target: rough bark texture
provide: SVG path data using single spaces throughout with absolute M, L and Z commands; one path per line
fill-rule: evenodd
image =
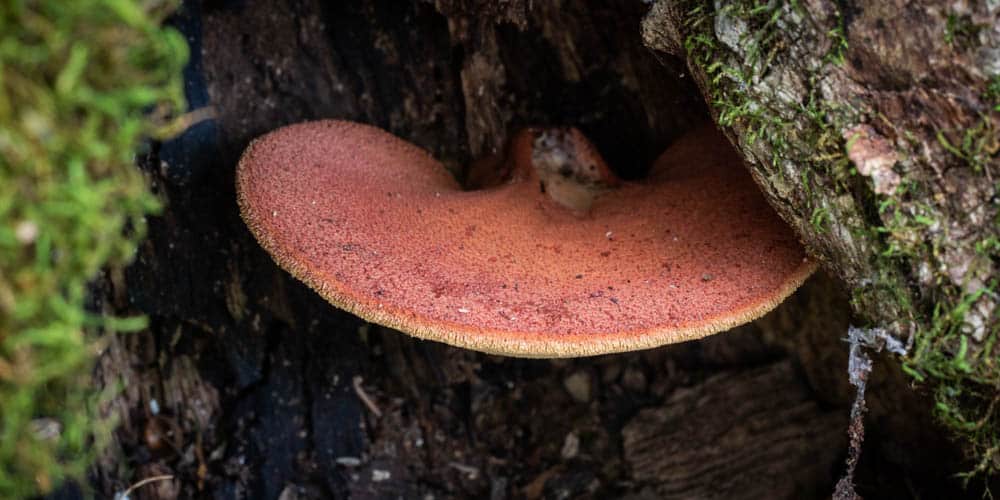
M 648 483 L 658 498 L 801 498 L 822 496 L 830 492 L 816 489 L 831 470 L 844 445 L 843 415 L 818 409 L 806 386 L 796 379 L 791 363 L 783 362 L 752 369 L 718 374 L 696 386 L 675 391 L 661 406 L 641 411 L 623 430 L 623 448 L 636 480 Z
M 639 26 L 650 5 L 628 0 L 593 0 L 584 2 L 368 0 L 328 5 L 317 0 L 188 2 L 176 21 L 193 45 L 187 92 L 193 106 L 213 105 L 217 117 L 154 149 L 142 162 L 169 208 L 150 222 L 150 237 L 124 277 L 112 277 L 109 298 L 118 310 L 142 311 L 152 319 L 149 331 L 116 339 L 103 356 L 98 375 L 104 385 L 123 388 L 107 409 L 122 420 L 113 445 L 95 470 L 94 487 L 108 496 L 143 478 L 167 472 L 175 479 L 136 491 L 137 497 L 272 498 L 655 498 L 667 491 L 682 497 L 700 496 L 707 482 L 700 475 L 716 436 L 726 436 L 725 446 L 761 463 L 778 496 L 828 496 L 843 460 L 851 392 L 845 372 L 849 301 L 828 276 L 820 275 L 771 315 L 756 323 L 703 341 L 632 354 L 559 361 L 528 361 L 487 356 L 411 339 L 339 312 L 277 268 L 253 240 L 237 214 L 232 170 L 250 139 L 285 124 L 316 118 L 345 118 L 378 125 L 433 152 L 460 176 L 467 161 L 498 149 L 517 126 L 539 123 L 576 125 L 586 132 L 621 174 L 634 178 L 673 139 L 710 116 L 695 81 L 712 97 L 708 66 L 654 53 L 642 45 Z M 836 276 L 865 293 L 883 291 L 882 281 L 864 286 L 866 275 L 891 280 L 906 297 L 919 297 L 921 281 L 906 281 L 908 260 L 894 260 L 886 275 L 873 260 L 885 241 L 865 231 L 880 215 L 870 196 L 855 201 L 852 190 L 833 195 L 840 183 L 871 190 L 867 176 L 830 179 L 812 173 L 811 195 L 802 194 L 796 162 L 771 170 L 772 150 L 763 139 L 750 144 L 751 129 L 734 120 L 729 130 L 742 146 L 764 190 Z M 859 492 L 875 496 L 961 496 L 954 473 L 971 468 L 929 420 L 930 401 L 913 390 L 893 359 L 882 357 L 870 381 L 867 444 L 858 471 Z M 645 23 L 647 34 L 658 25 L 681 47 L 691 34 L 684 10 L 657 3 Z M 750 412 L 731 417 L 715 412 L 697 432 L 679 432 L 693 421 L 676 413 L 685 403 L 717 408 L 722 393 Z M 863 313 L 878 299 L 899 326 L 924 319 L 915 299 L 906 309 L 891 295 L 859 295 L 855 303 Z M 642 443 L 667 433 L 671 449 L 687 449 L 661 467 Z M 742 460 L 714 465 L 711 477 L 737 477 L 750 471 Z M 730 498 L 742 492 L 744 481 L 719 479 L 711 493 Z M 782 438 L 793 452 L 776 456 L 759 443 Z M 810 202 L 826 208 L 826 231 L 818 231 Z M 790 438 L 808 422 L 818 422 L 810 440 Z M 759 401 L 760 385 L 739 381 L 748 376 L 769 388 L 768 398 Z M 780 96 L 800 87 L 769 82 Z M 756 412 L 773 405 L 774 419 Z M 859 82 L 836 92 L 867 88 Z M 844 145 L 839 128 L 830 140 Z M 648 36 L 647 45 L 667 48 Z M 880 127 L 878 137 L 896 137 Z
M 779 213 L 796 228 L 816 257 L 851 290 L 853 307 L 870 325 L 885 328 L 911 345 L 904 364 L 911 376 L 936 392 L 938 414 L 949 428 L 967 440 L 979 471 L 1000 469 L 1000 419 L 994 410 L 1000 394 L 1000 375 L 995 347 L 1000 321 L 997 309 L 997 266 L 1000 261 L 1000 169 L 1000 105 L 1000 5 L 995 2 L 811 1 L 801 2 L 722 2 L 660 1 L 644 21 L 644 41 L 650 48 L 684 57 L 715 115 L 741 149 L 756 179 Z

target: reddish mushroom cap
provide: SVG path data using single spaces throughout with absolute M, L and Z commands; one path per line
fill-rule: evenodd
M 582 356 L 641 349 L 702 337 L 752 320 L 768 312 L 791 293 L 815 270 L 793 233 L 768 206 L 726 140 L 712 128 L 704 128 L 678 141 L 657 160 L 651 177 L 640 183 L 625 183 L 597 198 L 587 215 L 572 212 L 542 197 L 536 182 L 518 182 L 480 191 L 462 191 L 442 165 L 416 146 L 371 126 L 341 121 L 319 121 L 284 127 L 255 140 L 243 155 L 237 170 L 238 199 L 243 217 L 260 243 L 280 265 L 335 305 L 368 320 L 420 337 L 491 353 L 530 357 Z

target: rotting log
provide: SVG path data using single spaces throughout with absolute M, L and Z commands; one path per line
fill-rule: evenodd
M 834 280 L 820 275 L 763 321 L 701 341 L 632 354 L 562 361 L 529 361 L 492 357 L 411 339 L 338 312 L 278 268 L 256 244 L 238 216 L 232 176 L 239 155 L 252 138 L 286 124 L 317 118 L 345 118 L 374 124 L 429 150 L 460 176 L 468 161 L 499 149 L 518 126 L 537 124 L 575 125 L 589 135 L 621 175 L 633 178 L 670 142 L 697 123 L 716 116 L 745 154 L 765 193 L 843 284 L 875 295 L 855 295 L 854 305 L 863 313 L 880 301 L 901 326 L 926 317 L 899 256 L 884 268 L 896 289 L 864 278 L 883 264 L 868 261 L 887 234 L 852 236 L 851 227 L 871 228 L 879 213 L 870 195 L 841 206 L 818 173 L 810 174 L 811 203 L 795 180 L 762 174 L 775 149 L 736 116 L 719 114 L 707 59 L 671 57 L 650 32 L 671 27 L 663 6 L 630 1 L 545 2 L 476 0 L 427 2 L 365 1 L 329 4 L 313 0 L 186 2 L 176 21 L 193 46 L 187 96 L 194 107 L 212 105 L 216 116 L 173 141 L 156 145 L 141 162 L 168 208 L 149 223 L 150 236 L 126 275 L 111 277 L 106 295 L 109 309 L 149 314 L 149 331 L 115 339 L 103 358 L 98 375 L 105 385 L 123 389 L 106 409 L 122 419 L 112 447 L 97 466 L 93 483 L 108 496 L 155 472 L 175 475 L 171 488 L 181 496 L 262 498 L 379 497 L 641 497 L 658 483 L 654 477 L 638 479 L 624 457 L 622 428 L 643 408 L 656 409 L 680 390 L 710 390 L 712 375 L 789 362 L 796 369 L 779 371 L 781 387 L 796 387 L 796 399 L 846 417 L 850 403 L 843 338 L 849 322 L 848 302 Z M 870 388 L 868 441 L 858 474 L 861 492 L 877 496 L 961 494 L 953 474 L 976 466 L 958 455 L 928 418 L 931 403 L 906 387 L 909 380 L 885 357 Z M 791 467 L 813 492 L 831 492 L 838 471 Z M 864 190 L 869 178 L 848 174 L 841 157 L 836 182 Z M 845 146 L 841 129 L 823 135 L 821 156 Z M 766 55 L 771 66 L 791 56 L 777 50 Z M 899 289 L 912 299 L 908 310 L 893 298 Z M 678 23 L 681 48 L 692 33 Z M 804 112 L 789 108 L 790 120 L 801 120 Z M 647 46 L 639 35 L 643 15 Z M 698 11 L 713 17 L 711 4 Z

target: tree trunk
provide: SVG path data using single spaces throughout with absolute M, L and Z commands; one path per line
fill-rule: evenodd
M 957 14 L 977 28 L 952 28 L 951 42 L 928 33 L 949 20 L 948 12 L 912 7 L 892 16 L 881 3 L 839 6 L 821 1 L 751 10 L 622 0 L 559 2 L 473 0 L 320 2 L 316 0 L 187 1 L 175 21 L 193 48 L 186 84 L 191 107 L 212 106 L 216 116 L 165 144 L 155 144 L 141 163 L 167 205 L 125 276 L 110 277 L 112 307 L 149 315 L 149 331 L 115 338 L 102 358 L 97 375 L 104 386 L 122 389 L 106 410 L 122 420 L 95 471 L 94 487 L 109 496 L 144 478 L 171 473 L 173 479 L 141 487 L 139 497 L 285 498 L 570 498 L 751 497 L 762 490 L 746 487 L 749 475 L 767 478 L 777 496 L 829 496 L 845 456 L 851 391 L 846 374 L 850 304 L 870 323 L 906 337 L 935 329 L 933 303 L 967 304 L 966 329 L 940 333 L 942 352 L 953 360 L 961 337 L 972 374 L 984 374 L 988 341 L 997 334 L 992 294 L 967 295 L 992 282 L 997 248 L 976 246 L 996 230 L 995 164 L 995 141 L 962 158 L 964 129 L 994 134 L 996 113 L 976 90 L 990 70 L 975 54 L 996 54 L 996 23 L 983 29 L 985 10 Z M 634 179 L 671 142 L 698 123 L 715 117 L 738 146 L 764 192 L 827 269 L 763 320 L 701 341 L 636 353 L 557 361 L 500 358 L 412 339 L 340 312 L 277 267 L 253 239 L 238 215 L 232 177 L 239 155 L 253 138 L 283 125 L 318 118 L 343 118 L 377 125 L 432 152 L 460 177 L 470 160 L 497 151 L 518 127 L 534 124 L 575 125 L 585 132 L 622 176 Z M 964 493 L 953 474 L 974 468 L 929 419 L 932 404 L 888 356 L 880 357 L 869 389 L 868 439 L 858 472 L 859 492 L 877 496 L 955 496 Z M 911 362 L 912 368 L 930 378 L 928 366 Z M 733 461 L 716 452 L 733 449 Z
M 910 346 L 903 368 L 935 393 L 937 416 L 965 441 L 979 473 L 1000 471 L 1000 417 L 995 410 L 1000 394 L 1000 374 L 994 347 L 1000 327 L 997 290 L 1000 255 L 1000 111 L 1000 6 L 995 2 L 811 1 L 801 2 L 730 3 L 658 2 L 644 21 L 644 41 L 653 49 L 686 57 L 695 80 L 712 104 L 713 114 L 740 148 L 759 185 L 782 216 L 797 229 L 811 250 L 850 290 L 855 311 L 872 327 L 883 328 Z

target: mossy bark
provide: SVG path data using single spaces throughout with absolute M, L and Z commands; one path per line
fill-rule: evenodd
M 623 437 L 656 430 L 639 412 L 721 388 L 750 396 L 751 386 L 736 383 L 742 373 L 766 373 L 800 410 L 793 418 L 763 419 L 758 436 L 782 436 L 783 422 L 820 430 L 804 434 L 789 461 L 754 451 L 741 456 L 768 463 L 769 478 L 794 477 L 786 491 L 822 496 L 833 489 L 837 471 L 802 463 L 815 457 L 837 464 L 845 444 L 850 391 L 846 381 L 846 346 L 841 342 L 851 315 L 835 280 L 820 275 L 765 320 L 706 340 L 639 353 L 560 361 L 502 359 L 423 342 L 368 324 L 334 309 L 278 268 L 255 243 L 237 214 L 232 174 L 240 153 L 254 137 L 289 123 L 318 118 L 341 118 L 373 123 L 431 151 L 459 176 L 468 161 L 497 150 L 517 127 L 534 124 L 576 125 L 589 135 L 623 177 L 636 177 L 675 138 L 714 113 L 746 152 L 764 190 L 832 272 L 856 290 L 869 271 L 889 270 L 862 291 L 888 291 L 885 302 L 896 325 L 914 324 L 923 314 L 900 258 L 869 262 L 886 236 L 872 229 L 879 213 L 871 195 L 855 200 L 851 190 L 828 196 L 824 189 L 861 188 L 868 179 L 850 174 L 840 129 L 823 128 L 810 168 L 831 165 L 831 178 L 812 172 L 807 196 L 796 179 L 781 178 L 756 158 L 787 158 L 735 117 L 723 118 L 713 96 L 711 60 L 662 56 L 643 45 L 640 28 L 675 30 L 678 48 L 689 39 L 687 12 L 626 0 L 592 0 L 584 2 L 368 0 L 331 6 L 315 0 L 188 2 L 176 21 L 193 45 L 187 96 L 195 106 L 213 106 L 215 119 L 155 148 L 143 162 L 168 208 L 149 223 L 150 236 L 135 263 L 109 294 L 116 308 L 149 314 L 150 330 L 118 339 L 106 353 L 99 375 L 108 386 L 128 381 L 110 409 L 123 418 L 114 449 L 99 466 L 96 485 L 107 494 L 164 470 L 176 475 L 164 494 L 257 498 L 336 497 L 644 497 L 675 488 L 649 466 L 637 477 L 636 466 L 656 459 Z M 957 458 L 927 419 L 931 404 L 909 389 L 897 366 L 881 365 L 869 390 L 872 430 L 860 472 L 873 495 L 956 495 L 951 475 L 974 466 Z M 693 442 L 686 461 L 672 472 L 696 474 L 711 448 Z M 813 204 L 827 200 L 826 233 L 816 229 Z M 735 481 L 718 485 L 724 497 L 746 495 Z M 702 436 L 738 427 L 719 417 Z M 702 482 L 680 482 L 679 495 L 697 493 Z M 802 112 L 789 107 L 786 119 L 797 124 Z M 710 19 L 716 12 L 709 4 L 698 11 Z M 711 55 L 725 61 L 734 56 L 718 49 Z M 856 302 L 862 311 L 873 297 L 863 295 Z M 911 297 L 905 309 L 895 294 Z
M 852 305 L 869 326 L 884 328 L 910 345 L 903 369 L 936 393 L 938 414 L 953 431 L 968 439 L 980 470 L 997 471 L 1000 419 L 994 409 L 1000 390 L 996 343 L 1000 322 L 997 306 L 997 266 L 1000 261 L 1000 160 L 1000 6 L 990 2 L 907 2 L 810 0 L 802 2 L 658 2 L 644 21 L 644 40 L 649 47 L 684 59 L 717 118 L 743 153 L 760 186 L 781 215 L 798 230 L 814 256 L 852 290 Z

